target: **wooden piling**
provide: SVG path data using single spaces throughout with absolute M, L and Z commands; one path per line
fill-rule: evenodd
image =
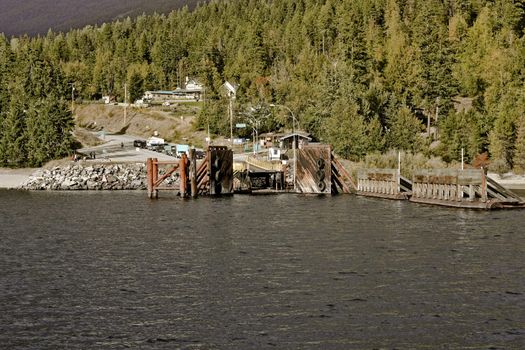
M 190 169 L 189 174 L 190 172 L 191 192 L 191 197 L 195 199 L 198 195 L 197 176 L 197 162 L 195 149 L 191 148 L 189 152 L 190 160 Z
M 158 166 L 157 159 L 155 158 L 148 158 L 146 163 L 147 167 L 147 182 L 148 196 L 150 199 L 154 199 L 158 198 L 158 191 L 155 186 L 156 181 L 157 183 L 158 177 Z
M 147 184 L 148 198 L 152 199 L 153 197 L 153 162 L 152 158 L 148 158 L 146 163 L 147 177 Z
M 153 198 L 157 199 L 158 197 L 158 191 L 155 186 L 158 180 L 158 160 L 157 158 L 153 158 L 152 161 L 152 175 L 153 189 L 152 194 Z
M 181 198 L 185 198 L 187 195 L 187 177 L 188 179 L 187 172 L 187 161 L 188 159 L 186 154 L 182 152 L 179 169 L 180 173 L 180 194 Z

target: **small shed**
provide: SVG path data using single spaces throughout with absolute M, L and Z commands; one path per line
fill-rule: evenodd
M 270 133 L 265 133 L 259 134 L 259 137 L 260 147 L 263 148 L 277 147 L 279 144 L 279 138 L 283 136 L 283 134 L 279 134 L 272 132 L 268 132 Z
M 297 148 L 301 148 L 303 145 L 307 145 L 312 139 L 309 135 L 309 134 L 301 132 L 295 132 L 284 136 L 279 139 L 280 147 L 282 149 L 292 149 L 293 147 L 294 142 L 296 143 L 297 147 Z

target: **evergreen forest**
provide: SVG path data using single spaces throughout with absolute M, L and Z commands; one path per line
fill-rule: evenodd
M 292 127 L 291 110 L 300 126 L 320 141 L 332 144 L 336 152 L 347 159 L 358 160 L 370 153 L 400 150 L 442 157 L 446 161 L 459 160 L 463 148 L 468 162 L 488 154 L 494 171 L 525 170 L 525 0 L 215 0 L 191 10 L 185 8 L 163 15 L 144 15 L 62 33 L 49 31 L 45 36 L 9 38 L 0 34 L 0 166 L 38 166 L 50 159 L 67 155 L 74 143 L 72 132 L 74 125 L 70 104 L 72 91 L 75 98 L 91 101 L 110 94 L 123 101 L 125 83 L 133 99 L 140 97 L 145 90 L 176 89 L 187 75 L 206 85 L 205 101 L 195 127 L 210 128 L 214 134 L 229 135 L 228 102 L 221 88 L 226 80 L 239 85 L 234 106 L 236 122 L 249 112 L 262 121 L 261 132 Z M 287 108 L 271 108 L 280 105 Z

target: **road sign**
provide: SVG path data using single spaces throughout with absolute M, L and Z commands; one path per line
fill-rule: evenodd
M 237 123 L 236 126 L 236 128 L 246 128 L 247 125 L 244 123 Z

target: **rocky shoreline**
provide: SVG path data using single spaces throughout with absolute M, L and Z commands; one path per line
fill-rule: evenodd
M 144 190 L 147 188 L 146 177 L 146 168 L 144 163 L 131 163 L 129 164 L 75 164 L 64 166 L 58 166 L 48 169 L 39 169 L 28 178 L 19 188 L 26 190 L 62 190 L 66 191 L 71 190 Z
M 48 168 L 30 169 L 14 169 L 0 168 L 0 188 L 30 190 L 60 190 L 64 191 L 73 190 L 147 190 L 146 169 L 145 164 L 141 162 L 131 163 L 107 163 L 79 162 L 77 163 L 64 164 Z M 508 189 L 521 191 L 525 194 L 525 176 L 512 174 L 500 175 L 489 173 L 489 176 Z M 177 181 L 176 177 L 170 177 L 164 181 L 170 185 Z

